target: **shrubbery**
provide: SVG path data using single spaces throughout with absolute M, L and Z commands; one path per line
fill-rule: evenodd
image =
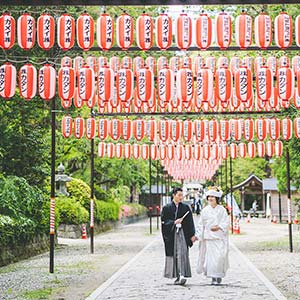
M 13 176 L 8 176 L 10 177 L 0 179 L 0 244 L 3 246 L 11 246 L 24 243 L 29 240 L 35 235 L 49 232 L 49 213 L 46 212 L 47 207 L 43 198 L 42 193 L 38 188 L 30 186 L 24 178 Z
M 87 223 L 89 220 L 89 212 L 79 203 L 81 202 L 77 202 L 75 198 L 71 197 L 72 198 L 64 197 L 59 197 L 56 202 L 56 208 L 59 214 L 60 223 L 69 224 L 80 224 Z
M 96 200 L 95 203 L 95 221 L 99 223 L 101 223 L 107 221 L 114 221 L 118 220 L 119 216 L 120 206 L 118 203 L 114 202 L 108 202 Z
M 37 234 L 49 234 L 49 226 L 50 201 L 38 188 L 30 186 L 24 178 L 11 176 L 6 178 L 0 177 L 0 246 L 8 246 L 21 245 L 29 241 Z M 67 197 L 61 195 L 56 197 L 56 204 L 55 217 L 56 227 L 60 224 L 81 224 L 89 222 L 90 199 L 90 188 L 84 181 L 77 179 L 73 179 L 66 185 L 71 196 Z M 134 204 L 124 203 L 129 193 L 128 189 L 119 187 L 110 191 L 110 201 L 104 201 L 95 199 L 95 223 L 102 223 L 108 221 L 116 221 L 121 218 L 142 214 L 146 212 L 146 208 L 138 204 Z M 112 200 L 115 196 L 117 198 Z

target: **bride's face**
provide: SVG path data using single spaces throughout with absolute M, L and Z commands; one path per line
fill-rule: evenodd
M 216 197 L 212 196 L 208 196 L 207 200 L 210 206 L 211 205 L 213 207 L 215 207 L 217 205 L 217 201 Z

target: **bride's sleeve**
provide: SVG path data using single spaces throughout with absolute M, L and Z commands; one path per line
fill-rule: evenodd
M 199 240 L 203 240 L 204 230 L 203 215 L 202 213 L 201 213 L 199 221 L 197 226 L 196 227 L 196 231 L 195 235 L 198 239 Z
M 226 208 L 224 208 L 221 213 L 220 219 L 220 223 L 219 226 L 224 233 L 227 233 L 229 228 L 229 218 L 227 213 L 225 209 Z

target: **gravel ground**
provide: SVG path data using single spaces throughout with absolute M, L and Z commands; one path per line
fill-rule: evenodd
M 148 222 L 144 221 L 136 224 L 128 225 L 107 233 L 99 235 L 95 237 L 95 254 L 89 254 L 89 240 L 75 240 L 59 239 L 59 245 L 55 251 L 55 274 L 49 274 L 49 254 L 47 253 L 4 267 L 0 268 L 0 300 L 11 299 L 70 299 L 75 300 L 83 299 L 101 284 L 144 247 L 152 238 L 148 232 Z M 154 228 L 154 233 L 158 233 Z
M 136 224 L 124 226 L 116 230 L 99 235 L 95 239 L 95 252 L 92 256 L 89 252 L 89 240 L 71 240 L 59 239 L 60 244 L 55 251 L 55 274 L 49 274 L 49 257 L 48 253 L 4 267 L 0 268 L 0 300 L 13 299 L 48 299 L 61 300 L 66 299 L 79 300 L 83 299 L 99 286 L 154 238 L 148 234 L 148 221 L 143 221 Z M 235 244 L 282 292 L 290 300 L 300 300 L 300 278 L 299 274 L 300 266 L 300 231 L 294 231 L 294 253 L 289 253 L 288 242 L 288 225 L 273 224 L 266 220 L 253 218 L 249 224 L 241 222 L 242 234 L 230 237 Z M 160 233 L 154 230 L 155 235 Z M 153 226 L 156 227 L 156 221 Z
M 294 225 L 293 228 L 293 243 L 294 253 L 289 253 L 288 225 L 284 224 L 274 224 L 264 219 L 251 219 L 251 223 L 248 224 L 242 221 L 241 224 L 241 235 L 232 236 L 231 239 L 234 243 L 265 275 L 289 300 L 300 300 L 300 234 L 299 227 Z

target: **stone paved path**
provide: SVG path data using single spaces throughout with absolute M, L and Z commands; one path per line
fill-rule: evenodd
M 110 279 L 100 287 L 86 299 L 93 300 L 113 300 L 117 299 L 126 300 L 153 300 L 157 299 L 170 300 L 196 299 L 231 300 L 263 300 L 286 299 L 263 275 L 261 280 L 257 275 L 261 274 L 233 244 L 230 248 L 230 268 L 222 285 L 216 287 L 210 285 L 210 280 L 201 275 L 196 274 L 195 268 L 197 259 L 198 247 L 198 243 L 193 246 L 190 253 L 193 277 L 187 281 L 186 286 L 174 286 L 173 281 L 163 278 L 162 274 L 164 261 L 164 252 L 162 242 L 160 238 L 156 237 L 147 247 Z

